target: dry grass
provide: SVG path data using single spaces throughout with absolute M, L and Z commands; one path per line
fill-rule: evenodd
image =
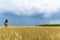
M 60 40 L 60 27 L 31 27 L 33 26 L 29 27 L 27 26 L 21 27 L 23 26 L 17 27 L 18 26 L 13 26 L 11 27 L 7 27 L 9 28 L 5 29 L 2 27 L 0 27 L 0 40 Z

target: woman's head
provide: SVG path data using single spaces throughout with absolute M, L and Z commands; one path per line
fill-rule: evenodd
M 6 22 L 8 22 L 7 18 L 5 21 Z

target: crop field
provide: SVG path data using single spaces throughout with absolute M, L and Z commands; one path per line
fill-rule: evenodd
M 21 27 L 17 26 L 19 27 L 15 26 L 9 26 L 9 27 L 5 29 L 4 27 L 0 27 L 0 40 L 60 40 L 60 27 L 56 27 L 58 26 L 54 27 L 54 26 L 52 27 L 48 26 L 50 27 L 45 26 L 47 27 L 43 27 L 37 26 L 39 27 L 35 26 L 36 27 L 32 26 L 27 27 L 29 26 L 19 26 Z

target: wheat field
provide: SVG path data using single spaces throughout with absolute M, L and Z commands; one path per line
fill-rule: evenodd
M 35 26 L 9 26 L 9 27 L 5 29 L 4 27 L 0 27 L 0 40 L 60 40 L 60 27 L 55 27 L 53 26 L 54 27 L 49 27 L 45 26 L 47 27 L 43 27 L 37 26 L 39 27 Z

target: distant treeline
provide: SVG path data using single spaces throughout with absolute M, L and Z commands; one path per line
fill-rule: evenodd
M 60 24 L 42 24 L 40 25 L 35 25 L 38 26 L 60 26 Z

